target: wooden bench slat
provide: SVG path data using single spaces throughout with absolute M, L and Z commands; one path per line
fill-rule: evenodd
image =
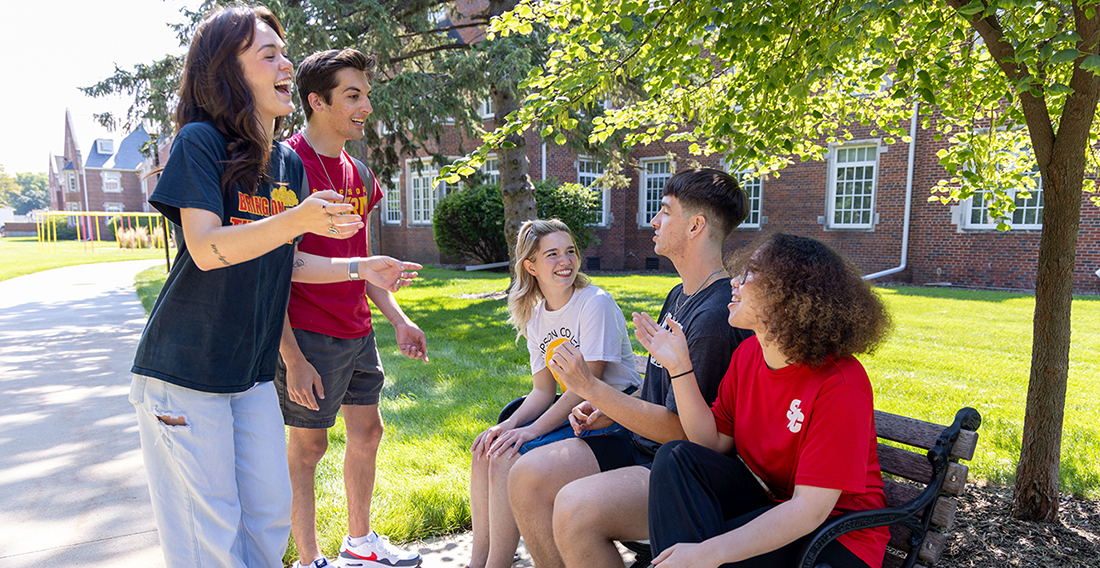
M 880 443 L 877 450 L 881 468 L 884 473 L 890 473 L 914 481 L 927 484 L 931 477 L 932 469 L 926 455 L 920 454 Z M 949 493 L 957 495 L 961 493 L 965 487 L 968 475 L 968 467 L 953 461 L 948 466 L 948 471 L 944 481 L 943 490 Z
M 942 534 L 932 531 L 927 532 L 918 552 L 918 557 L 921 561 L 931 564 L 937 562 L 945 549 L 946 539 Z M 909 551 L 910 547 L 907 541 L 911 534 L 908 528 L 897 526 L 890 526 L 891 537 L 888 546 L 904 551 Z
M 907 486 L 887 478 L 884 482 L 884 492 L 886 496 L 888 506 L 893 507 L 903 505 L 920 495 L 921 491 L 915 488 Z M 945 497 L 938 497 L 932 513 L 932 524 L 947 529 L 953 526 L 958 504 L 956 500 Z
M 878 437 L 925 449 L 931 449 L 944 430 L 945 426 L 877 410 L 875 414 L 876 430 Z M 951 452 L 951 457 L 956 459 L 971 460 L 977 447 L 978 433 L 967 430 L 962 430 Z

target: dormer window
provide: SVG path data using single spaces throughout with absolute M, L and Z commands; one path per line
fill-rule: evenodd
M 109 155 L 114 154 L 114 141 L 107 139 L 96 139 L 97 148 L 97 152 L 103 154 Z

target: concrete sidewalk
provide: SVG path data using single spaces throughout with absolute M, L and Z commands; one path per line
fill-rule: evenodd
M 132 285 L 135 273 L 164 261 L 128 261 L 61 268 L 0 282 L 0 568 L 75 566 L 94 568 L 161 568 L 165 566 L 150 505 L 134 410 L 128 399 L 132 358 L 147 318 Z M 422 553 L 424 568 L 462 568 L 470 558 L 471 535 L 467 533 L 405 545 Z M 515 568 L 534 568 L 522 542 Z
M 136 272 L 164 261 L 134 261 L 61 268 L 0 282 L 0 568 L 54 566 L 163 568 L 140 452 L 135 413 L 128 401 L 131 359 L 145 322 L 145 315 L 131 283 Z

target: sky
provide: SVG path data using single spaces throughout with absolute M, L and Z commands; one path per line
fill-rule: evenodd
M 77 88 L 90 86 L 111 75 L 116 64 L 123 69 L 132 69 L 135 64 L 152 62 L 169 54 L 185 54 L 168 22 L 182 23 L 185 19 L 179 8 L 200 4 L 195 0 L 5 0 L 0 21 L 0 56 L 3 60 L 4 78 L 0 92 L 0 164 L 8 176 L 18 172 L 48 172 L 49 154 L 61 155 L 63 150 L 65 110 L 70 109 L 81 151 L 86 158 L 94 140 L 98 138 L 122 139 L 124 133 L 107 131 L 95 122 L 93 114 L 108 111 L 124 117 L 130 101 L 120 97 L 94 99 L 85 95 Z

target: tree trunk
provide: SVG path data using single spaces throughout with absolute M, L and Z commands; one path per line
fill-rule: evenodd
M 1068 376 L 1074 267 L 1080 219 L 1082 188 L 1090 130 L 1100 96 L 1097 79 L 1089 73 L 1077 72 L 1072 83 L 1076 91 L 1067 99 L 1058 133 L 1050 146 L 1034 148 L 1040 167 L 1044 193 L 1043 229 L 1040 244 L 1036 284 L 1036 304 L 1033 323 L 1033 349 L 1020 459 L 1017 469 L 1015 491 L 1012 507 L 1012 515 L 1023 520 L 1055 522 L 1058 518 L 1060 455 L 1065 399 Z
M 500 183 L 504 212 L 504 229 L 510 262 L 510 272 L 514 281 L 516 260 L 514 254 L 519 229 L 524 221 L 536 218 L 537 214 L 534 187 L 529 176 L 529 163 L 525 138 L 522 134 L 507 136 L 506 141 L 511 143 L 512 147 L 501 147 L 497 149 Z M 495 123 L 499 126 L 504 124 L 504 118 L 519 107 L 514 89 L 495 85 L 490 89 L 495 111 Z
M 1041 239 L 1036 284 L 1036 304 L 1033 323 L 1033 352 L 1022 440 L 1022 449 L 1016 475 L 1013 515 L 1019 519 L 1054 522 L 1058 519 L 1060 455 L 1064 409 L 1068 374 L 1074 265 L 1080 215 L 1081 175 L 1073 181 L 1052 173 L 1051 186 L 1060 183 L 1062 187 L 1044 187 L 1044 219 L 1058 222 L 1045 222 Z

